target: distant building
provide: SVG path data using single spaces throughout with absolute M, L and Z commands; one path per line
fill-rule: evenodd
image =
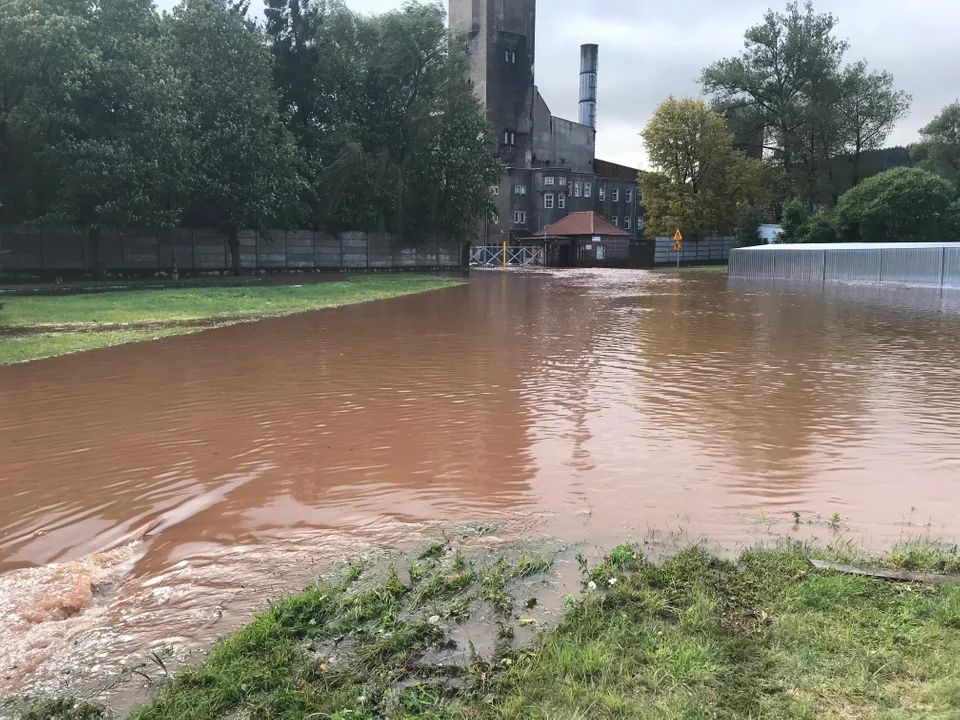
M 775 224 L 761 224 L 758 229 L 758 232 L 764 244 L 774 244 L 780 241 L 779 239 L 783 232 L 782 226 Z
M 450 29 L 465 35 L 473 85 L 486 110 L 491 127 L 498 140 L 497 155 L 508 167 L 502 182 L 491 189 L 499 208 L 493 219 L 485 224 L 481 241 L 485 244 L 522 243 L 542 229 L 573 213 L 596 212 L 631 238 L 642 238 L 644 215 L 637 179 L 638 169 L 598 160 L 595 156 L 598 72 L 598 45 L 581 45 L 580 100 L 579 123 L 553 116 L 534 79 L 536 28 L 536 0 L 449 0 Z

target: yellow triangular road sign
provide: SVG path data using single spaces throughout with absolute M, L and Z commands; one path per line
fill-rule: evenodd
M 674 240 L 678 242 L 683 240 L 683 237 L 679 229 L 677 229 L 673 238 Z

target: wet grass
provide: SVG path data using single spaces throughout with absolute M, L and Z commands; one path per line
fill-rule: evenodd
M 140 720 L 182 720 L 219 717 L 270 718 L 531 718 L 951 718 L 960 716 L 960 585 L 933 586 L 889 582 L 808 567 L 808 557 L 941 571 L 958 567 L 957 549 L 912 542 L 882 557 L 865 558 L 857 548 L 845 545 L 823 549 L 788 541 L 772 549 L 748 549 L 735 561 L 719 559 L 694 545 L 657 564 L 645 557 L 641 546 L 621 545 L 594 566 L 583 560 L 583 597 L 569 598 L 560 624 L 542 631 L 528 647 L 514 647 L 515 629 L 531 622 L 514 612 L 517 583 L 549 572 L 551 557 L 491 557 L 483 564 L 449 548 L 415 559 L 417 580 L 403 584 L 395 568 L 366 583 L 369 568 L 351 565 L 339 576 L 275 603 L 249 625 L 219 643 L 203 665 L 185 670 L 132 716 Z M 457 629 L 471 618 L 481 618 L 498 637 L 491 653 L 484 657 L 471 646 L 461 663 L 437 661 L 456 645 Z M 523 601 L 525 614 L 537 602 Z
M 227 323 L 295 313 L 400 296 L 452 286 L 460 281 L 427 276 L 403 274 L 399 275 L 363 276 L 342 282 L 327 282 L 300 286 L 210 287 L 66 295 L 51 297 L 13 297 L 4 299 L 0 317 L 0 365 L 192 331 Z M 203 327 L 183 327 L 178 324 L 207 322 Z

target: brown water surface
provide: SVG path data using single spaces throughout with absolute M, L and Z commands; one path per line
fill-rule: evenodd
M 859 537 L 876 546 L 921 530 L 951 538 L 960 531 L 960 298 L 910 290 L 737 284 L 722 276 L 593 270 L 520 274 L 477 274 L 469 285 L 399 299 L 281 318 L 0 369 L 0 572 L 0 683 L 8 688 L 46 682 L 82 657 L 88 673 L 105 675 L 154 646 L 200 644 L 240 623 L 272 596 L 300 586 L 324 566 L 364 547 L 409 544 L 470 521 L 496 521 L 509 538 L 545 534 L 607 546 L 652 527 L 704 534 L 732 548 L 772 529 L 789 533 L 792 511 L 843 515 Z

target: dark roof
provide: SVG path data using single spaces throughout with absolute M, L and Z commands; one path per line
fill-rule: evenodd
M 616 179 L 630 181 L 637 181 L 638 177 L 638 169 L 598 159 L 594 160 L 594 171 L 599 178 L 606 179 Z
M 593 211 L 571 213 L 557 222 L 539 231 L 536 235 L 540 237 L 597 236 L 622 236 L 629 237 L 629 233 L 612 224 Z

